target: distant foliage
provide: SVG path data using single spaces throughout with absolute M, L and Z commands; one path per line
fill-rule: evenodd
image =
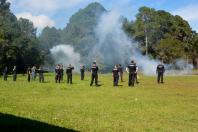
M 161 10 L 156 10 L 152 8 L 146 7 L 141 7 L 139 10 L 138 14 L 136 16 L 136 20 L 133 22 L 125 21 L 123 28 L 129 36 L 135 39 L 139 44 L 143 54 L 145 54 L 146 49 L 145 46 L 145 38 L 147 34 L 148 40 L 148 50 L 149 54 L 155 58 L 161 59 L 162 60 L 166 63 L 172 63 L 175 59 L 180 58 L 188 59 L 192 61 L 193 60 L 198 57 L 198 51 L 196 47 L 197 47 L 197 39 L 196 41 L 197 36 L 198 36 L 196 32 L 192 30 L 188 22 L 183 19 L 179 16 L 175 16 L 165 11 Z
M 10 11 L 10 3 L 5 0 L 0 0 L 0 69 L 2 72 L 2 68 L 6 65 L 10 67 L 8 68 L 12 68 L 12 66 L 16 65 L 18 66 L 18 70 L 24 70 L 25 66 L 30 65 L 41 64 L 43 61 L 43 57 L 39 48 L 38 42 L 39 42 L 37 37 L 36 36 L 36 28 L 34 28 L 33 23 L 26 19 L 22 19 L 17 20 L 16 16 Z

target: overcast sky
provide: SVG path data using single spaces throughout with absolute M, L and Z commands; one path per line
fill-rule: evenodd
M 154 8 L 160 10 L 164 10 L 172 13 L 173 14 L 182 16 L 183 18 L 189 22 L 193 30 L 196 30 L 198 33 L 198 0 L 7 0 L 11 2 L 11 9 L 14 14 L 18 17 L 21 17 L 30 19 L 38 29 L 40 31 L 46 26 L 50 26 L 50 27 L 54 26 L 58 28 L 62 28 L 66 26 L 71 15 L 78 11 L 80 9 L 86 7 L 89 3 L 94 2 L 98 2 L 102 4 L 107 10 L 116 10 L 120 12 L 120 14 L 126 17 L 130 20 L 134 20 L 135 16 L 138 12 L 138 8 L 142 6 L 146 6 Z

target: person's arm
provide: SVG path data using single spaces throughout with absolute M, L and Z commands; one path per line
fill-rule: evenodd
M 136 74 L 138 71 L 138 67 L 136 65 Z
M 126 68 L 126 72 L 129 73 L 129 70 L 127 66 Z

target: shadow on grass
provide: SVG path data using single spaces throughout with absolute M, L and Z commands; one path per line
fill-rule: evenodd
M 0 113 L 0 131 L 3 132 L 78 132 L 74 130 L 61 127 L 52 125 L 38 121 L 24 118 L 11 115 L 7 114 Z

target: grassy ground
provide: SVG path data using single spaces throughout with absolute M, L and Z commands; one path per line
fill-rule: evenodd
M 74 130 L 79 131 L 152 131 L 173 131 L 198 132 L 198 76 L 173 76 L 165 77 L 165 84 L 157 85 L 155 77 L 140 76 L 140 83 L 133 88 L 127 87 L 127 81 L 119 85 L 123 85 L 116 88 L 112 86 L 112 79 L 111 74 L 99 75 L 99 79 L 102 86 L 98 87 L 89 87 L 90 79 L 90 75 L 86 76 L 85 81 L 80 81 L 79 75 L 74 75 L 74 85 L 67 85 L 65 80 L 60 84 L 55 84 L 53 74 L 47 74 L 45 77 L 46 83 L 41 84 L 37 81 L 28 83 L 25 76 L 19 75 L 17 82 L 13 82 L 10 77 L 7 82 L 0 80 L 0 124 L 1 128 L 10 128 L 20 126 L 21 131 L 27 126 L 26 123 L 29 120 L 48 124 L 50 126 L 57 126 L 52 129 L 45 129 L 49 127 L 38 127 L 37 131 L 63 130 L 64 131 Z M 56 129 L 56 127 L 64 128 L 66 129 Z M 5 117 L 5 115 L 11 116 L 9 118 Z M 126 75 L 124 80 L 127 80 Z M 20 119 L 23 118 L 23 123 Z

